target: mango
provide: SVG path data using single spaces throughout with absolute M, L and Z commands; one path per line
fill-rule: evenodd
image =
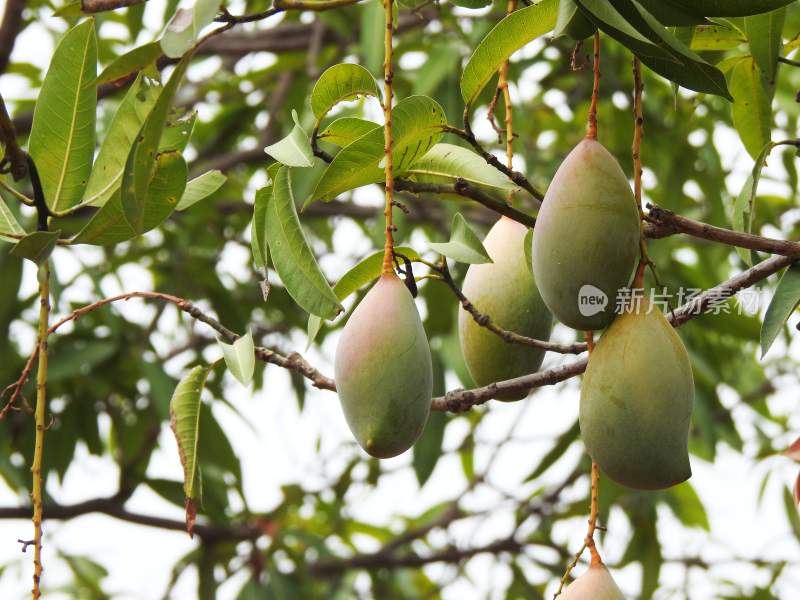
M 547 191 L 535 225 L 532 253 L 533 272 L 543 300 L 555 317 L 567 326 L 584 331 L 603 329 L 614 319 L 619 291 L 630 283 L 639 253 L 639 221 L 638 210 L 628 182 L 618 163 L 598 141 L 587 138 L 580 142 L 560 165 Z
M 625 600 L 624 596 L 606 567 L 601 563 L 591 564 L 588 570 L 578 577 L 566 588 L 561 596 L 561 600 Z
M 680 338 L 661 312 L 643 297 L 639 307 L 630 307 L 617 318 L 602 336 L 590 356 L 582 385 L 579 415 L 580 428 L 587 451 L 609 478 L 628 487 L 651 490 L 669 487 L 687 480 L 691 475 L 687 446 L 694 394 L 693 376 L 687 352 Z
M 524 238 L 527 232 L 527 227 L 503 216 L 490 230 L 483 243 L 493 263 L 471 265 L 467 271 L 462 288 L 464 294 L 482 314 L 488 315 L 495 324 L 502 328 L 526 336 L 544 340 L 549 339 L 553 320 L 540 295 L 525 256 Z M 534 372 L 541 366 L 546 351 L 540 349 L 506 342 L 494 333 L 476 323 L 472 316 L 462 307 L 459 311 L 459 340 L 466 365 L 475 383 L 480 386 Z M 518 400 L 528 395 L 524 392 L 497 396 L 501 400 Z
M 378 458 L 388 458 L 401 454 L 413 445 L 422 432 L 430 411 L 433 381 L 431 353 L 423 325 L 410 292 L 397 276 L 392 273 L 381 276 L 352 313 L 342 332 L 335 355 L 335 377 L 339 398 L 348 425 L 360 446 L 369 454 Z

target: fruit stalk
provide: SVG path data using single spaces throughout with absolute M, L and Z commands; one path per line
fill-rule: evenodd
M 633 284 L 633 288 L 641 288 L 643 284 L 644 272 L 649 260 L 645 230 L 645 218 L 642 205 L 642 175 L 641 146 L 643 135 L 643 119 L 642 102 L 643 84 L 641 74 L 641 66 L 639 58 L 634 55 L 633 60 L 634 92 L 633 97 L 634 133 L 632 148 L 632 153 L 634 172 L 634 195 L 640 219 L 640 258 Z
M 31 467 L 32 477 L 32 492 L 34 536 L 33 540 L 34 552 L 34 566 L 32 598 L 36 600 L 40 597 L 40 582 L 43 569 L 41 556 L 42 542 L 42 507 L 43 503 L 42 484 L 42 464 L 45 424 L 46 389 L 48 362 L 48 325 L 50 309 L 49 298 L 49 285 L 50 277 L 49 264 L 46 259 L 39 269 L 38 273 L 39 285 L 39 316 L 37 345 L 38 350 L 37 391 L 35 410 L 35 442 L 33 463 Z
M 508 85 L 508 77 L 509 61 L 505 60 L 502 64 L 499 70 L 498 83 L 498 90 L 502 92 L 504 102 L 505 118 L 506 142 L 506 164 L 509 169 L 513 171 L 513 108 Z M 506 14 L 511 14 L 516 8 L 517 0 L 508 0 Z M 507 195 L 507 201 L 510 206 L 512 203 L 512 193 L 509 191 Z
M 600 73 L 599 67 L 600 63 L 600 38 L 599 29 L 594 33 L 593 56 L 593 84 L 591 100 L 588 116 L 588 124 L 586 137 L 589 139 L 597 139 L 597 106 L 599 93 Z
M 393 0 L 383 0 L 384 4 L 385 24 L 384 47 L 384 94 L 383 109 L 385 122 L 384 127 L 385 177 L 385 206 L 384 210 L 385 224 L 385 242 L 382 275 L 393 273 L 393 217 L 392 213 L 394 185 L 393 166 L 392 102 L 393 94 L 392 84 L 393 74 Z
M 592 565 L 602 563 L 601 559 L 594 540 L 594 536 L 597 526 L 597 521 L 599 506 L 598 500 L 599 492 L 599 475 L 600 477 L 599 465 L 594 461 L 592 461 L 591 470 L 590 501 L 590 509 L 589 524 L 585 541 L 585 547 L 589 549 Z M 594 349 L 594 336 L 592 331 L 586 331 L 585 336 L 589 356 Z

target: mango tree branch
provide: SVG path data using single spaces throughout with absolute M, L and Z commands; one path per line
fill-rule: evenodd
M 128 7 L 146 2 L 148 0 L 81 0 L 81 12 L 90 14 L 115 10 Z

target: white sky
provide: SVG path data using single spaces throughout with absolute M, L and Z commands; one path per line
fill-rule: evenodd
M 341 471 L 349 454 L 340 447 L 351 439 L 334 394 L 309 389 L 305 411 L 300 415 L 285 371 L 270 365 L 266 373 L 267 389 L 256 394 L 245 390 L 229 376 L 227 397 L 256 431 L 252 430 L 220 402 L 213 409 L 242 462 L 246 495 L 253 510 L 267 510 L 279 502 L 281 484 L 295 481 L 312 488 L 325 482 L 314 443 L 320 437 L 329 477 Z M 745 557 L 798 559 L 798 543 L 790 533 L 782 502 L 783 489 L 795 478 L 798 466 L 779 456 L 757 464 L 721 446 L 713 466 L 692 456 L 693 483 L 705 505 L 712 525 L 712 535 L 683 529 L 665 509 L 659 512 L 659 530 L 665 556 L 701 556 L 709 561 L 733 554 Z M 116 598 L 156 599 L 162 595 L 174 562 L 196 546 L 185 534 L 137 526 L 100 515 L 88 515 L 69 522 L 45 522 L 44 583 L 48 599 L 65 597 L 55 590 L 71 578 L 57 551 L 88 556 L 108 567 L 107 590 Z M 516 403 L 489 403 L 490 413 L 478 431 L 477 472 L 490 456 L 492 442 L 502 439 L 516 422 L 517 439 L 506 445 L 491 469 L 491 481 L 506 492 L 521 496 L 535 487 L 519 483 L 548 449 L 552 439 L 576 419 L 578 403 L 577 380 L 537 391 L 529 400 Z M 378 524 L 390 522 L 391 515 L 415 515 L 464 488 L 465 482 L 457 456 L 442 458 L 428 484 L 420 492 L 410 466 L 410 452 L 384 463 L 394 473 L 383 477 L 378 490 L 350 489 L 348 511 L 362 520 Z M 111 460 L 90 456 L 81 445 L 62 485 L 49 481 L 48 489 L 57 501 L 65 504 L 114 493 L 118 474 Z M 0 577 L 0 598 L 27 597 L 31 584 L 31 553 L 21 554 L 16 538 L 30 539 L 32 527 L 28 520 L 0 521 L 0 564 L 9 565 Z M 467 572 L 472 582 L 462 578 L 443 595 L 446 600 L 480 597 L 499 598 L 510 573 L 494 556 L 483 555 L 471 560 Z M 452 539 L 463 546 L 483 544 L 508 534 L 512 525 L 509 515 L 497 509 L 487 520 L 464 522 L 452 528 Z M 729 190 L 738 190 L 753 164 L 732 132 L 721 127 L 713 139 L 726 167 L 734 170 L 728 181 Z M 12 58 L 44 66 L 53 48 L 49 37 L 37 23 L 20 35 Z M 148 473 L 151 477 L 182 478 L 173 435 L 164 427 L 161 448 L 154 454 Z M 126 506 L 133 511 L 182 519 L 183 511 L 141 487 Z M 613 512 L 601 551 L 610 563 L 620 558 L 630 533 L 622 515 Z M 124 290 L 110 279 L 103 282 L 104 295 L 153 287 L 145 270 L 131 266 L 123 272 Z M 228 243 L 220 265 L 220 277 L 244 277 L 249 256 L 240 248 Z M 366 253 L 370 244 L 352 226 L 334 236 L 338 257 Z M 714 575 L 764 586 L 767 575 L 739 562 L 714 568 Z M 81 247 L 73 251 L 58 249 L 53 258 L 63 279 L 80 267 L 70 253 L 78 253 L 87 263 L 98 260 L 93 249 Z M 554 538 L 576 550 L 585 534 L 585 517 L 578 517 L 555 527 Z M 321 348 L 313 348 L 306 356 L 325 373 L 331 373 L 336 336 L 331 336 Z M 689 584 L 692 600 L 716 599 L 721 590 L 710 587 L 705 574 L 693 572 Z M 466 497 L 465 508 L 494 509 L 500 501 L 493 491 L 481 486 Z M 129 321 L 143 323 L 153 314 L 153 307 L 135 300 L 116 307 Z M 639 588 L 639 566 L 633 565 L 612 574 L 630 596 Z M 5 98 L 31 97 L 21 78 L 4 75 L 0 79 Z M 196 596 L 196 575 L 191 568 L 181 576 L 173 598 L 191 598 Z M 796 389 L 783 389 L 770 402 L 777 412 L 796 411 Z M 538 484 L 558 481 L 580 456 L 576 447 Z M 781 595 L 788 600 L 800 586 L 800 568 L 792 567 L 782 577 Z M 457 449 L 468 428 L 461 420 L 447 428 L 445 449 Z M 541 74 L 529 70 L 512 92 L 530 98 Z M 751 412 L 737 407 L 733 413 L 747 441 L 754 439 Z M 683 567 L 664 565 L 661 582 L 679 588 L 683 585 Z M 233 598 L 249 574 L 244 570 L 220 590 L 219 599 Z M 33 343 L 33 330 L 19 325 L 12 330 L 16 341 L 27 351 Z M 91 288 L 85 282 L 77 284 L 66 300 L 92 301 Z M 351 265 L 327 256 L 322 265 L 333 278 Z M 765 470 L 774 470 L 761 507 L 756 506 L 756 495 Z M 11 506 L 26 501 L 0 486 L 0 506 Z M 432 565 L 427 570 L 433 577 L 452 578 L 453 566 Z M 170 308 L 159 323 L 167 332 L 177 329 L 175 313 Z M 35 290 L 35 272 L 26 265 L 23 295 Z M 163 2 L 148 2 L 147 19 L 161 13 Z M 783 175 L 779 160 L 772 160 L 768 172 L 780 180 Z M 304 336 L 296 334 L 293 348 L 305 348 Z M 177 376 L 182 365 L 174 360 L 167 368 Z M 492 135 L 482 129 L 485 119 L 476 118 L 479 135 Z M 546 100 L 559 110 L 560 100 L 555 93 Z M 554 335 L 568 340 L 570 333 L 560 327 Z M 790 354 L 800 358 L 800 345 L 795 341 Z M 772 353 L 788 351 L 779 339 Z M 544 368 L 562 360 L 548 355 Z M 658 591 L 656 598 L 675 597 L 667 591 Z M 211 348 L 206 358 L 217 358 L 219 349 Z M 725 393 L 722 401 L 732 405 L 732 393 Z M 448 539 L 441 533 L 431 537 L 443 543 Z M 541 573 L 531 562 L 529 576 Z M 785 194 L 785 188 L 774 183 L 774 191 Z M 800 419 L 794 417 L 794 430 L 800 430 Z M 558 582 L 551 582 L 548 593 L 552 594 Z M 535 43 L 521 53 L 537 50 Z

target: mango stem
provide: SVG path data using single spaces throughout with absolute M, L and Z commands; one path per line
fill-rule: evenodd
M 588 116 L 588 122 L 586 138 L 591 139 L 597 139 L 597 107 L 599 94 L 600 76 L 600 35 L 598 29 L 594 34 L 593 61 L 593 84 L 591 100 Z
M 633 284 L 634 289 L 639 289 L 643 287 L 644 273 L 646 266 L 650 263 L 645 232 L 645 217 L 642 202 L 642 172 L 641 149 L 643 134 L 643 116 L 642 105 L 643 83 L 641 75 L 641 66 L 639 58 L 634 55 L 633 62 L 634 91 L 633 99 L 634 133 L 632 145 L 632 153 L 634 173 L 634 196 L 640 219 L 640 258 Z
M 394 228 L 393 221 L 393 199 L 394 185 L 393 162 L 392 104 L 393 92 L 392 84 L 393 74 L 393 0 L 383 0 L 385 20 L 384 51 L 384 99 L 383 104 L 384 120 L 385 184 L 385 206 L 384 210 L 385 224 L 385 241 L 382 275 L 393 273 L 393 248 L 394 244 L 393 235 Z

